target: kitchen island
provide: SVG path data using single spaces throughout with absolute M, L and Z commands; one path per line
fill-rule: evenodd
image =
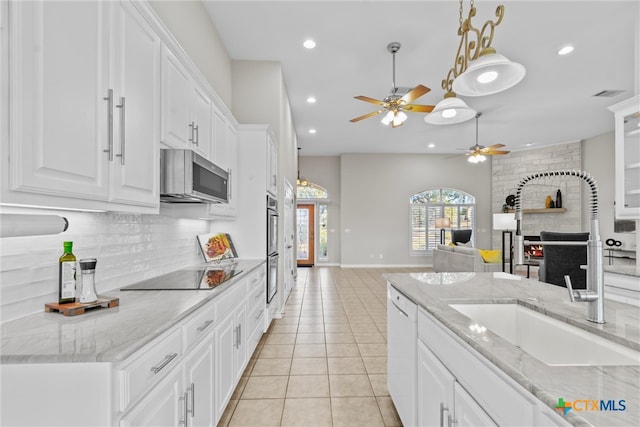
M 234 269 L 238 274 L 208 289 L 197 289 L 203 278 L 193 273 L 216 264 L 198 265 L 144 281 L 148 284 L 185 280 L 197 283 L 192 290 L 114 290 L 106 294 L 119 298 L 119 307 L 100 308 L 71 318 L 55 312 L 43 312 L 1 324 L 1 369 L 2 379 L 0 425 L 82 426 L 105 425 L 137 426 L 174 425 L 203 425 L 219 419 L 249 359 L 269 322 L 266 306 L 266 279 L 265 260 L 236 260 Z
M 632 350 L 640 351 L 640 307 L 607 300 L 605 304 L 605 324 L 598 325 L 585 320 L 586 308 L 583 303 L 570 303 L 566 288 L 547 284 L 504 273 L 399 273 L 385 275 L 391 294 L 396 290 L 417 306 L 417 382 L 415 388 L 418 399 L 414 406 L 420 423 L 420 412 L 434 400 L 429 389 L 434 382 L 429 382 L 421 387 L 420 378 L 420 349 L 429 354 L 456 376 L 453 380 L 471 400 L 479 403 L 486 423 L 530 425 L 637 425 L 640 414 L 640 361 L 625 366 L 609 365 L 548 365 L 455 309 L 450 305 L 491 304 L 515 304 L 564 322 Z M 519 396 L 515 405 L 503 399 L 500 406 L 491 407 L 490 395 L 498 383 L 503 384 L 511 391 L 504 396 Z M 473 384 L 476 373 L 486 369 L 495 379 Z M 445 403 L 440 406 L 440 421 L 450 409 Z M 557 406 L 575 401 L 575 406 L 559 411 Z M 513 410 L 521 400 L 525 402 L 517 412 Z M 427 392 L 428 400 L 420 398 L 421 391 Z M 393 332 L 390 327 L 388 331 L 390 346 Z M 431 351 L 430 345 L 446 348 Z M 440 343 L 451 340 L 451 344 L 448 348 Z M 462 364 L 462 352 L 468 356 Z

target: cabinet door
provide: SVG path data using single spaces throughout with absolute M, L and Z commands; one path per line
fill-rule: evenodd
M 108 102 L 104 99 L 108 94 L 108 56 L 109 2 L 13 1 L 10 10 L 10 60 L 10 97 L 15 101 L 10 103 L 10 149 L 11 169 L 10 188 L 14 190 L 106 201 L 108 197 L 108 154 L 102 151 L 108 149 Z
M 247 345 L 249 334 L 253 331 L 246 330 L 247 328 L 246 314 L 247 314 L 245 301 L 243 302 L 239 308 L 235 312 L 235 319 L 237 339 L 236 351 L 234 361 L 234 367 L 235 371 L 234 384 L 239 380 L 243 372 L 243 370 L 247 361 Z
M 453 417 L 453 398 L 454 378 L 451 374 L 429 349 L 424 345 L 422 341 L 418 340 L 417 353 L 418 376 L 417 380 L 418 384 L 417 389 L 418 426 L 441 426 L 448 425 L 447 420 L 449 416 Z
M 234 322 L 234 313 L 231 313 L 217 324 L 215 331 L 215 343 L 214 347 L 215 361 L 215 402 L 216 420 L 220 419 L 225 408 L 234 390 L 236 377 L 235 373 L 234 364 L 237 344 L 237 340 L 236 330 Z
M 113 164 L 111 183 L 111 201 L 147 206 L 159 206 L 159 118 L 160 61 L 161 43 L 159 37 L 129 1 L 122 1 L 116 4 L 114 32 L 115 43 L 114 58 L 115 81 L 114 100 L 115 156 Z
M 213 103 L 210 94 L 198 86 L 194 84 L 192 93 L 193 99 L 193 115 L 192 120 L 194 124 L 194 137 L 192 141 L 193 149 L 205 158 L 210 159 L 212 155 L 212 142 L 214 134 L 213 115 Z
M 191 148 L 193 137 L 193 124 L 191 118 L 191 110 L 192 81 L 188 72 L 178 59 L 165 45 L 162 50 L 161 73 L 161 141 L 171 148 Z
M 185 386 L 187 393 L 187 405 L 189 417 L 188 425 L 193 427 L 208 426 L 215 426 L 214 395 L 214 376 L 213 374 L 214 366 L 213 343 L 214 337 L 212 332 L 209 336 L 204 338 L 202 343 L 195 349 L 190 354 L 184 361 L 185 382 Z
M 181 370 L 177 368 L 152 390 L 146 397 L 121 419 L 120 424 L 121 427 L 161 427 L 165 426 L 170 427 L 176 427 L 181 421 L 184 425 L 185 410 L 185 406 L 184 392 L 181 378 L 182 374 Z
M 278 158 L 277 147 L 274 140 L 269 136 L 267 136 L 267 190 L 275 196 L 277 193 Z
M 457 422 L 455 425 L 462 427 L 493 426 L 497 426 L 497 425 L 482 408 L 467 392 L 457 381 L 454 384 L 455 418 Z

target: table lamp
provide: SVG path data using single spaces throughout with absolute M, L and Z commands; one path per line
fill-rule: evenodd
M 517 224 L 514 213 L 493 213 L 493 230 L 502 230 L 502 271 L 505 272 L 505 235 L 508 234 L 509 238 L 509 257 L 510 273 L 513 274 L 513 233 L 516 229 Z
M 444 245 L 445 235 L 445 229 L 450 228 L 450 220 L 447 218 L 436 218 L 435 222 L 435 226 L 436 228 L 440 228 L 440 243 Z

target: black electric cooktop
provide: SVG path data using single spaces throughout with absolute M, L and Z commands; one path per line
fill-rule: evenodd
M 224 283 L 243 271 L 237 269 L 237 264 L 222 265 L 218 265 L 209 267 L 195 267 L 180 270 L 132 284 L 121 288 L 122 291 L 168 290 L 207 290 L 212 289 Z

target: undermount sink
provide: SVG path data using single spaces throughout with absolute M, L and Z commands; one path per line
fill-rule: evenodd
M 640 352 L 634 350 L 530 309 L 518 304 L 507 303 L 505 304 L 451 304 L 450 306 L 479 325 L 472 325 L 475 331 L 482 333 L 482 326 L 548 365 L 553 366 L 587 366 L 640 365 Z

